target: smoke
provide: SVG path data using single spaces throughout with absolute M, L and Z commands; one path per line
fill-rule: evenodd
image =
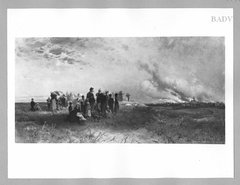
M 138 61 L 139 69 L 146 72 L 148 74 L 148 78 L 144 79 L 141 84 L 142 91 L 146 92 L 147 96 L 152 97 L 152 99 L 164 100 L 167 99 L 177 102 L 183 102 L 191 100 L 194 96 L 199 101 L 224 101 L 225 91 L 225 59 L 224 38 L 220 37 L 205 37 L 203 38 L 160 38 L 158 43 L 158 55 L 150 56 L 148 60 L 144 60 Z M 155 61 L 151 59 L 155 57 Z
M 157 68 L 157 64 L 155 64 L 153 65 L 154 69 L 151 70 L 148 64 L 146 63 L 144 64 L 140 62 L 140 69 L 142 69 L 146 71 L 150 74 L 152 78 L 152 82 L 157 84 L 156 88 L 161 91 L 162 90 L 163 90 L 170 87 L 170 85 L 163 81 L 161 78 Z
M 176 84 L 172 83 L 173 84 L 165 82 L 158 71 L 158 65 L 156 64 L 153 65 L 153 69 L 150 69 L 149 65 L 146 62 L 145 64 L 141 63 L 139 65 L 140 69 L 144 70 L 152 77 L 148 80 L 144 80 L 141 84 L 143 91 L 147 92 L 148 96 L 150 96 L 154 99 L 167 99 L 172 100 L 175 102 L 182 102 L 187 101 L 190 99 L 185 94 L 177 89 Z

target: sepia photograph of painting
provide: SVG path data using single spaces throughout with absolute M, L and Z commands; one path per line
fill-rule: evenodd
M 199 37 L 186 36 L 182 37 L 23 37 L 15 38 L 15 143 L 113 143 L 156 144 L 225 144 L 225 38 L 218 36 Z

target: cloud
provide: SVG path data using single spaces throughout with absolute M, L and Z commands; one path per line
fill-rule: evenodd
M 27 88 L 25 80 L 32 84 L 31 77 L 40 82 L 35 84 L 40 84 L 47 80 L 51 87 L 44 86 L 43 92 L 48 92 L 49 88 L 72 91 L 87 91 L 90 86 L 111 90 L 122 90 L 130 93 L 133 99 L 141 101 L 147 101 L 164 100 L 177 102 L 190 100 L 194 95 L 198 100 L 215 101 L 220 101 L 224 100 L 225 92 L 225 49 L 223 37 L 170 37 L 112 38 L 59 38 L 16 38 L 16 73 L 20 76 L 29 76 L 29 78 L 21 81 L 17 84 L 18 89 Z M 36 92 L 32 90 L 33 94 Z
M 54 46 L 56 47 L 52 47 L 49 51 L 49 53 L 56 55 L 61 55 L 64 51 L 65 53 L 65 50 L 58 46 Z

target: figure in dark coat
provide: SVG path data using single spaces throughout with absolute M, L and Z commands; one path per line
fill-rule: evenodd
M 89 92 L 87 93 L 87 97 L 86 97 L 89 101 L 91 107 L 91 111 L 94 111 L 94 108 L 95 100 L 93 92 L 94 92 L 94 88 L 91 87 Z
M 119 109 L 119 103 L 118 98 L 118 94 L 116 92 L 115 97 L 115 102 L 114 111 L 116 115 Z
M 72 102 L 69 102 L 69 108 L 68 106 L 69 115 L 70 113 L 73 109 L 72 104 Z
M 79 117 L 77 115 L 78 112 L 81 112 L 80 108 L 80 104 L 78 104 L 74 107 L 74 111 L 73 109 L 69 114 L 68 119 L 70 122 L 78 122 L 79 121 Z
M 106 94 L 102 94 L 102 98 L 101 101 L 102 99 L 101 104 L 101 112 L 104 113 L 106 112 L 106 107 L 107 99 Z
M 31 100 L 30 106 L 31 104 L 31 111 L 32 111 L 36 110 L 34 108 L 36 104 L 34 101 L 33 97 Z
M 113 114 L 114 108 L 113 110 L 114 106 L 114 99 L 112 98 L 112 94 L 109 94 L 109 98 L 108 103 L 109 108 Z

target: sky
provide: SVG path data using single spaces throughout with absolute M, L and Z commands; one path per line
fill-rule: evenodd
M 194 97 L 199 101 L 225 101 L 225 46 L 224 37 L 128 37 L 124 38 L 120 37 L 103 37 L 99 38 L 93 37 L 80 38 L 72 37 L 65 38 L 61 37 L 55 38 L 51 37 L 45 38 L 16 38 L 15 43 L 15 95 L 16 101 L 37 97 L 48 97 L 51 91 L 58 90 L 64 92 L 70 92 L 84 94 L 88 92 L 90 87 L 94 87 L 96 93 L 100 87 L 102 91 L 107 90 L 111 92 L 123 91 L 125 94 L 130 92 L 132 100 L 145 103 L 182 102 L 189 101 Z

